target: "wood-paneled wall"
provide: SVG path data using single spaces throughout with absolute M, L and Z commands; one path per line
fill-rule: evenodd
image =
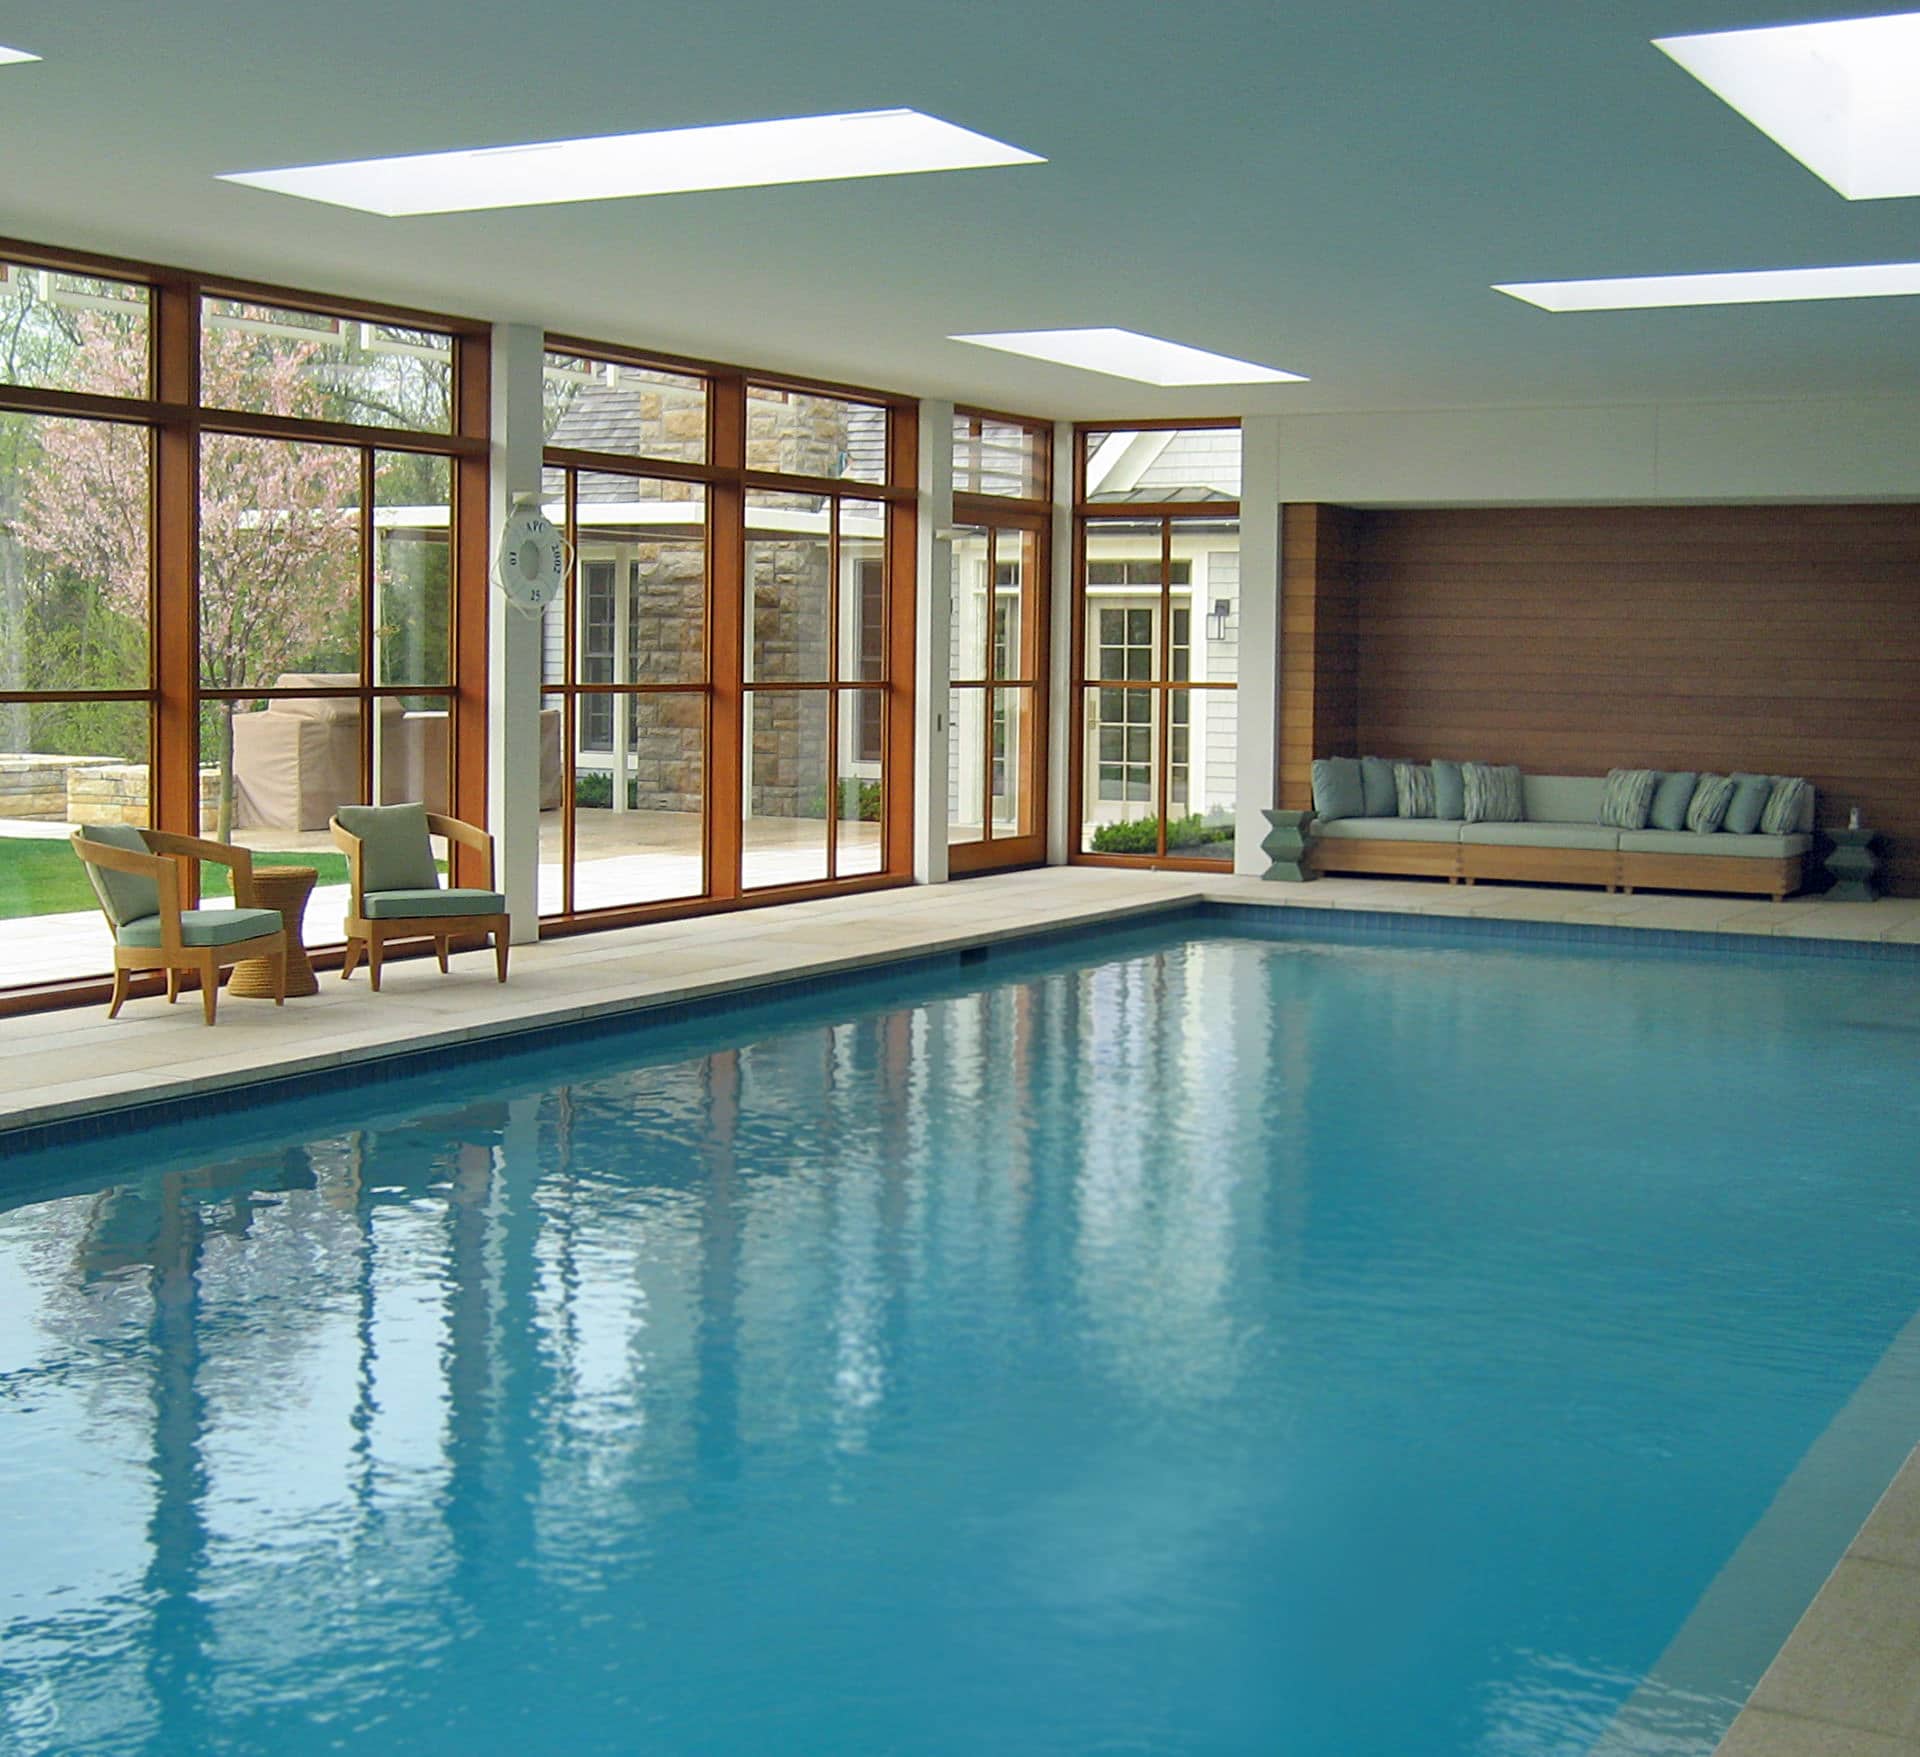
M 1280 667 L 1279 806 L 1300 811 L 1311 807 L 1311 763 L 1316 756 L 1351 753 L 1357 740 L 1354 547 L 1358 515 L 1343 507 L 1299 503 L 1284 508 L 1281 538 L 1282 601 Z
M 1357 748 L 1386 755 L 1513 762 L 1532 772 L 1599 774 L 1616 765 L 1807 775 L 1819 790 L 1821 823 L 1843 822 L 1850 804 L 1884 834 L 1892 889 L 1920 895 L 1920 506 L 1823 506 L 1382 511 L 1349 514 L 1354 736 L 1314 713 L 1312 755 Z M 1318 627 L 1313 629 L 1316 676 L 1307 694 L 1340 700 L 1348 658 L 1336 642 L 1320 677 Z

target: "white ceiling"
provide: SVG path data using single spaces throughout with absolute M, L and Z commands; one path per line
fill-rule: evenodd
M 0 1 L 0 41 L 41 53 L 43 64 L 0 69 L 0 234 L 565 330 L 690 354 L 1055 415 L 1313 411 L 1911 390 L 1920 376 L 1920 302 L 1910 298 L 1742 308 L 1549 316 L 1489 290 L 1510 281 L 1920 259 L 1920 200 L 1845 201 L 1651 46 L 1655 36 L 1787 21 L 1760 0 L 1329 0 L 1312 7 L 1269 0 L 975 0 L 960 8 L 878 0 L 497 6 L 478 0 L 349 0 L 243 9 L 226 0 L 108 0 L 59 8 Z M 213 181 L 215 173 L 346 158 L 887 106 L 913 106 L 1047 156 L 1044 166 L 407 219 L 380 219 Z M 1310 384 L 1159 391 L 946 342 L 949 332 L 1120 325 L 1311 375 Z

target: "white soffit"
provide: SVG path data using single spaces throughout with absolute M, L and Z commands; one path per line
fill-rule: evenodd
M 1163 387 L 1257 383 L 1306 382 L 1304 376 L 1119 328 L 1069 328 L 1020 332 L 994 332 L 952 335 L 948 339 Z
M 0 45 L 0 65 L 27 63 L 37 62 L 41 60 L 40 56 L 27 51 Z
M 1655 39 L 1654 45 L 1850 201 L 1920 195 L 1920 13 L 1910 13 Z
M 1040 156 L 908 108 L 636 133 L 223 174 L 222 180 L 393 217 L 1039 163 Z
M 1905 296 L 1920 294 L 1920 262 L 1567 281 L 1499 284 L 1493 289 L 1554 312 L 1638 309 Z

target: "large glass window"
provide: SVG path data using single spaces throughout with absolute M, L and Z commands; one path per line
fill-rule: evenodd
M 126 276 L 0 261 L 0 987 L 96 977 L 110 965 L 110 942 L 82 867 L 65 843 L 75 825 L 118 823 L 227 837 L 254 848 L 259 859 L 316 866 L 321 884 L 305 924 L 310 947 L 338 938 L 345 874 L 325 830 L 336 805 L 371 798 L 419 798 L 447 810 L 458 765 L 458 519 L 483 542 L 486 407 L 460 408 L 461 350 L 486 348 L 483 331 L 196 292 L 178 275 Z M 481 816 L 478 764 L 468 767 L 466 815 Z
M 1080 804 L 1079 851 L 1083 856 L 1230 863 L 1235 828 L 1239 561 L 1238 483 L 1238 429 L 1083 430 L 1079 436 L 1085 493 L 1080 520 L 1077 792 Z

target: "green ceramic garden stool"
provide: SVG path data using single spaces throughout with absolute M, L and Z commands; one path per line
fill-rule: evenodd
M 1267 880 L 1290 882 L 1308 882 L 1316 876 L 1306 868 L 1304 859 L 1309 827 L 1314 815 L 1311 811 L 1267 809 L 1263 814 L 1271 827 L 1261 846 L 1271 862 L 1263 877 Z
M 1831 901 L 1873 901 L 1882 894 L 1878 878 L 1881 863 L 1875 849 L 1879 832 L 1866 828 L 1837 828 L 1827 832 L 1834 845 L 1825 860 L 1825 868 L 1835 881 L 1824 895 Z

